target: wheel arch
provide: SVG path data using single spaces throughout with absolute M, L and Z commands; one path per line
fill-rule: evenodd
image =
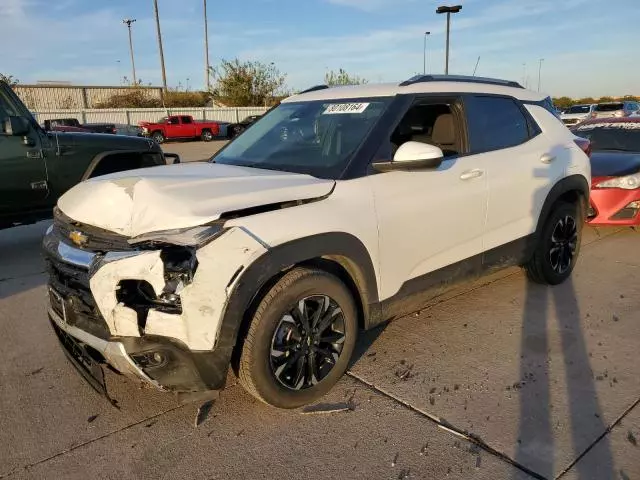
M 564 178 L 559 181 L 552 187 L 543 204 L 538 220 L 535 232 L 537 238 L 546 221 L 554 205 L 559 201 L 563 201 L 572 202 L 581 201 L 582 208 L 586 210 L 589 200 L 589 184 L 587 180 L 583 175 L 576 174 Z
M 229 296 L 223 316 L 218 346 L 233 349 L 233 364 L 235 368 L 243 339 L 253 314 L 263 296 L 285 273 L 295 267 L 308 267 L 319 268 L 333 274 L 341 280 L 353 294 L 358 310 L 360 327 L 369 328 L 371 318 L 377 318 L 376 312 L 372 312 L 378 305 L 378 290 L 376 276 L 371 257 L 362 242 L 354 236 L 346 233 L 335 232 L 315 235 L 296 240 L 271 248 L 243 271 Z
M 144 155 L 149 154 L 153 154 L 153 152 L 149 152 L 137 150 L 111 150 L 109 151 L 105 151 L 98 154 L 91 160 L 80 181 L 83 181 L 93 177 L 96 170 L 99 166 L 113 159 L 128 155 L 136 157 L 139 160 L 141 168 L 144 160 Z M 113 171 L 108 173 L 114 173 Z

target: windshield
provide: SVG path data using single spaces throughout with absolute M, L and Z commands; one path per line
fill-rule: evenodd
M 596 106 L 595 110 L 601 112 L 609 112 L 613 111 L 622 110 L 623 108 L 623 104 L 621 103 L 611 103 L 609 104 L 600 104 Z
M 210 160 L 216 163 L 304 173 L 323 178 L 338 178 L 373 126 L 383 114 L 393 97 L 382 98 L 283 103 L 267 114 L 263 118 L 217 154 Z
M 590 109 L 590 105 L 575 105 L 577 106 L 573 106 L 567 111 L 565 112 L 568 114 L 578 114 L 589 113 Z
M 586 125 L 575 130 L 574 134 L 591 140 L 592 151 L 601 151 L 608 150 L 634 152 L 640 152 L 640 122 L 621 122 L 619 123 Z

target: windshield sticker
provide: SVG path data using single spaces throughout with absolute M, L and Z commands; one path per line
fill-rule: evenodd
M 627 129 L 631 130 L 640 129 L 640 122 L 604 122 L 600 123 L 594 123 L 577 126 L 577 130 L 590 130 L 596 128 L 612 129 L 610 128 L 618 129 Z
M 364 112 L 371 103 L 346 103 L 342 104 L 329 104 L 323 113 L 323 115 L 338 114 L 360 114 Z

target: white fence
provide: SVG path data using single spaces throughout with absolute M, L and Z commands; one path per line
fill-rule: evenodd
M 46 119 L 77 118 L 80 123 L 108 123 L 137 124 L 141 121 L 155 121 L 167 115 L 191 115 L 197 120 L 210 120 L 222 122 L 236 123 L 251 115 L 259 115 L 265 113 L 268 108 L 262 107 L 229 107 L 225 108 L 208 108 L 134 109 L 70 109 L 44 110 L 32 112 L 41 125 Z

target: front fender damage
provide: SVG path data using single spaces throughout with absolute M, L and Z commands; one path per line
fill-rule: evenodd
M 267 246 L 242 228 L 233 226 L 212 242 L 195 251 L 197 266 L 193 275 L 177 289 L 171 288 L 179 298 L 180 312 L 168 311 L 150 304 L 142 316 L 140 306 L 119 299 L 118 292 L 125 281 L 141 281 L 154 292 L 146 295 L 160 298 L 166 293 L 169 282 L 166 262 L 161 250 L 141 251 L 115 259 L 108 259 L 94 270 L 89 284 L 97 305 L 109 328 L 112 335 L 138 337 L 148 335 L 155 335 L 173 338 L 182 342 L 191 350 L 200 351 L 214 349 L 220 331 L 223 313 L 231 292 L 243 269 L 267 251 Z

